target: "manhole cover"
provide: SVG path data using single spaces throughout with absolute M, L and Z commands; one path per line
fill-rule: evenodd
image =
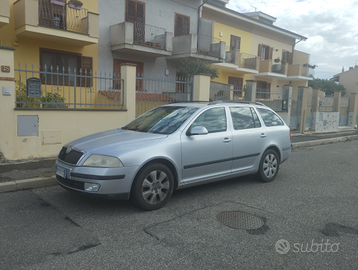
M 229 227 L 237 229 L 242 229 L 246 230 L 257 229 L 263 226 L 264 225 L 264 221 L 260 218 L 251 214 L 243 212 L 237 211 L 224 211 L 226 212 L 222 212 L 217 215 L 217 219 L 223 224 Z

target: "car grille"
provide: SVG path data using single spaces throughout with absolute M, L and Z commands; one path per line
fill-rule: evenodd
M 75 180 L 71 180 L 66 178 L 66 179 L 61 177 L 57 175 L 56 177 L 58 182 L 67 187 L 68 187 L 80 190 L 84 190 L 84 182 L 77 181 Z
M 58 158 L 63 161 L 70 164 L 76 165 L 80 158 L 82 157 L 83 153 L 79 151 L 72 149 L 68 154 L 66 153 L 67 149 L 66 147 L 63 147 L 60 152 Z

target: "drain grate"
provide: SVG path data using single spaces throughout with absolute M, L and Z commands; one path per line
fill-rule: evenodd
M 251 214 L 243 212 L 237 211 L 224 211 L 226 212 L 222 212 L 217 215 L 217 219 L 223 224 L 227 226 L 232 228 L 239 229 L 248 230 L 257 229 L 263 226 L 264 225 L 264 221 L 260 218 Z

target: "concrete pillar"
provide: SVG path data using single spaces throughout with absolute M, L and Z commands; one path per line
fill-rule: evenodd
M 334 92 L 334 103 L 333 107 L 334 105 L 333 110 L 335 112 L 340 112 L 341 100 L 341 92 L 336 91 L 338 92 Z
M 319 111 L 319 107 L 320 93 L 321 92 L 320 89 L 314 89 L 313 88 L 312 93 L 314 100 L 313 105 L 313 109 L 312 107 L 313 112 L 317 112 Z
M 352 93 L 350 98 L 349 111 L 349 116 L 348 125 L 356 129 L 357 129 L 358 111 L 358 94 L 356 93 Z
M 210 76 L 204 75 L 194 75 L 193 88 L 193 101 L 209 101 L 210 97 Z
M 283 88 L 283 95 L 282 99 L 287 103 L 287 115 L 285 121 L 288 126 L 290 126 L 291 107 L 292 103 L 292 92 L 293 86 L 291 85 L 284 85 Z
M 14 108 L 15 108 L 16 96 L 15 76 L 14 67 L 14 48 L 0 46 L 0 67 L 1 65 L 0 74 L 0 161 L 6 159 L 13 159 L 13 146 L 15 142 L 17 126 L 16 127 L 17 122 L 16 120 Z
M 312 97 L 312 88 L 303 86 L 299 86 L 298 88 L 298 92 L 300 96 L 301 100 L 301 114 L 299 115 L 298 122 L 300 132 L 303 133 L 305 132 L 306 118 L 308 114 L 309 116 L 309 110 L 310 106 L 308 106 L 308 103 Z
M 250 101 L 255 102 L 256 100 L 257 85 L 257 81 L 251 80 L 247 80 L 246 82 L 245 97 L 245 101 Z
M 135 119 L 136 99 L 136 66 L 135 64 L 127 63 L 123 63 L 121 66 L 121 79 L 123 79 L 124 103 L 124 107 L 127 111 L 127 122 L 131 121 Z

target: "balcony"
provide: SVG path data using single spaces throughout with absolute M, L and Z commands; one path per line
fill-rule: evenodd
M 218 39 L 208 36 L 189 34 L 185 35 L 177 36 L 173 38 L 173 51 L 172 56 L 168 59 L 174 59 L 181 60 L 187 58 L 197 58 L 213 62 L 223 62 L 225 58 L 225 51 L 226 43 L 221 41 Z
M 260 62 L 259 73 L 254 77 L 258 77 L 266 79 L 274 78 L 283 79 L 287 79 L 287 68 L 288 64 L 284 62 L 275 63 L 277 62 L 273 63 L 272 59 L 267 59 L 265 60 L 261 60 Z
M 9 24 L 10 13 L 10 9 L 9 2 L 8 0 L 0 0 L 0 28 L 1 28 Z
M 15 34 L 20 37 L 35 39 L 77 46 L 84 46 L 98 43 L 99 31 L 99 18 L 98 14 L 93 13 L 84 8 L 79 9 L 71 8 L 64 2 L 57 0 L 19 0 L 14 3 L 15 21 Z
M 258 73 L 259 65 L 259 58 L 256 56 L 241 52 L 238 50 L 228 50 L 227 52 L 226 50 L 226 55 L 225 62 L 216 64 L 214 65 L 224 71 L 237 73 L 238 74 L 256 74 Z
M 172 38 L 173 34 L 165 31 L 165 29 L 153 26 L 140 23 L 127 22 L 123 22 L 118 24 L 110 26 L 111 50 L 115 52 L 127 53 L 131 54 L 144 55 L 155 57 L 164 56 L 170 56 L 172 53 Z
M 299 64 L 294 64 L 292 65 L 288 65 L 288 69 L 287 78 L 292 81 L 300 81 L 313 80 L 313 78 L 309 76 L 309 71 L 310 65 L 308 64 L 303 64 L 305 65 Z

